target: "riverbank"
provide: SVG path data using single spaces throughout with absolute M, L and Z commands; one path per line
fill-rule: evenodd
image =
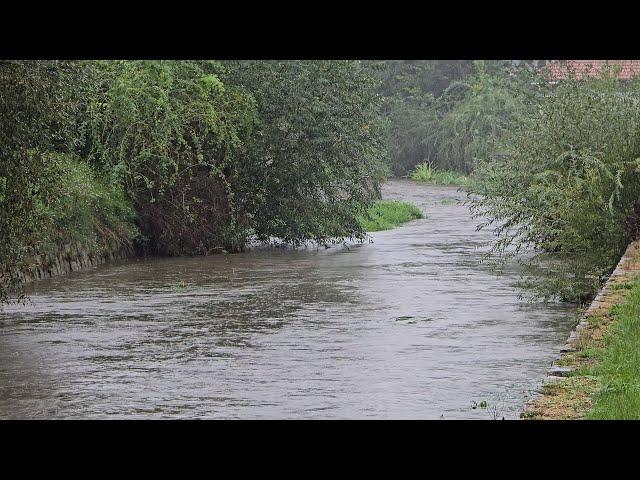
M 107 249 L 97 253 L 79 244 L 74 245 L 67 245 L 63 248 L 59 249 L 55 254 L 41 255 L 35 258 L 34 263 L 31 269 L 23 273 L 19 274 L 22 282 L 26 285 L 34 281 L 79 271 L 84 271 L 115 260 L 123 260 L 134 257 L 135 253 L 132 247 L 125 245 L 113 250 Z
M 586 311 L 562 350 L 563 354 L 553 365 L 540 395 L 527 405 L 521 417 L 531 419 L 625 419 L 640 418 L 640 361 L 638 347 L 640 343 L 640 240 L 630 244 L 608 281 Z
M 54 252 L 37 256 L 28 270 L 17 274 L 24 285 L 35 281 L 79 271 L 90 269 L 111 261 L 132 258 L 136 256 L 134 249 L 129 245 L 125 244 L 112 248 L 105 247 L 100 250 L 87 248 L 80 243 L 66 245 Z M 418 207 L 410 203 L 392 200 L 381 200 L 376 202 L 363 214 L 359 216 L 358 220 L 365 231 L 372 232 L 392 229 L 411 220 L 423 218 L 423 214 Z

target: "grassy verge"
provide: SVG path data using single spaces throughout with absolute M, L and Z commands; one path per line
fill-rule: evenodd
M 439 170 L 427 163 L 423 163 L 416 166 L 416 169 L 411 173 L 410 178 L 416 181 L 427 182 L 439 185 L 452 185 L 465 186 L 469 185 L 469 178 L 463 174 L 455 171 Z
M 358 220 L 366 232 L 386 230 L 391 229 L 403 223 L 416 219 L 423 218 L 421 211 L 416 206 L 406 202 L 386 200 L 381 200 L 375 202 L 369 209 L 358 217 Z
M 590 373 L 600 379 L 602 387 L 595 396 L 593 407 L 586 418 L 595 419 L 640 419 L 640 281 L 636 281 L 633 285 L 627 298 L 624 303 L 612 307 L 611 314 L 613 321 L 605 338 L 605 347 L 599 352 L 594 352 L 601 358 L 601 362 L 592 368 Z
M 578 335 L 573 344 L 575 351 L 566 353 L 556 364 L 570 369 L 569 377 L 559 382 L 545 385 L 541 396 L 535 399 L 528 407 L 522 418 L 561 419 L 640 419 L 640 278 L 638 274 L 640 267 L 640 248 L 635 248 L 624 265 L 624 272 L 618 277 L 613 277 L 599 304 L 590 311 L 586 325 L 578 331 Z

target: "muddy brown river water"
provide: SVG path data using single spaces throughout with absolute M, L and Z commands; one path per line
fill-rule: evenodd
M 421 208 L 427 217 L 389 231 L 372 233 L 372 243 L 325 248 L 255 250 L 242 254 L 193 258 L 139 259 L 42 281 L 30 289 L 31 303 L 26 306 L 9 305 L 0 314 L 0 418 L 290 418 L 459 419 L 517 418 L 526 400 L 541 383 L 575 321 L 575 310 L 565 306 L 531 303 L 518 299 L 515 268 L 498 274 L 479 262 L 492 233 L 477 231 L 466 206 L 460 203 L 466 196 L 452 187 L 438 187 L 399 180 L 385 184 L 383 197 L 411 201 Z M 495 409 L 471 408 L 484 400 Z

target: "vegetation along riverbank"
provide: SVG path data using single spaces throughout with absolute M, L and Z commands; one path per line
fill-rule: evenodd
M 295 245 L 311 239 L 321 243 L 336 238 L 364 238 L 365 233 L 356 216 L 379 198 L 379 184 L 385 174 L 378 80 L 374 62 L 336 61 L 0 61 L 0 66 L 0 291 L 0 303 L 20 299 L 24 279 L 35 275 L 40 257 L 54 259 L 71 243 L 100 257 L 130 246 L 139 254 L 190 255 L 242 251 L 250 238 L 266 241 L 273 236 Z
M 599 295 L 589 308 L 571 336 L 563 354 L 550 371 L 549 381 L 543 386 L 542 394 L 528 404 L 522 417 L 532 419 L 640 419 L 640 318 L 640 244 L 637 240 L 630 245 L 615 271 Z
M 429 163 L 423 163 L 416 166 L 415 170 L 411 173 L 410 178 L 416 181 L 432 183 L 438 185 L 449 185 L 468 186 L 470 181 L 466 175 L 458 172 L 445 170 L 443 171 L 437 169 Z
M 491 231 L 495 238 L 487 259 L 497 263 L 511 258 L 522 266 L 521 286 L 531 297 L 581 306 L 588 304 L 610 276 L 629 244 L 640 237 L 640 79 L 620 76 L 621 65 L 602 63 L 593 76 L 578 72 L 565 62 L 511 61 L 300 61 L 180 60 L 38 61 L 0 60 L 0 304 L 22 300 L 27 280 L 131 255 L 185 256 L 244 251 L 250 241 L 267 242 L 274 237 L 293 247 L 312 240 L 322 245 L 340 239 L 365 240 L 366 232 L 391 228 L 422 215 L 416 207 L 399 202 L 381 202 L 380 184 L 391 175 L 437 184 L 462 186 L 470 194 L 468 204 L 479 228 Z M 637 326 L 640 287 L 633 277 L 606 289 L 608 308 L 597 302 L 598 314 L 588 316 L 576 348 L 562 359 L 560 367 L 576 366 L 567 380 L 547 386 L 547 398 L 576 400 L 575 407 L 558 407 L 559 415 L 600 418 L 639 417 Z M 553 407 L 539 402 L 540 417 L 553 416 Z
M 640 215 L 640 84 L 636 79 L 622 81 L 613 68 L 584 79 L 570 75 L 550 82 L 550 68 L 537 62 L 476 61 L 1 61 L 0 66 L 0 157 L 0 303 L 20 291 L 24 274 L 37 268 L 35 258 L 54 255 L 69 244 L 79 244 L 99 256 L 125 248 L 141 254 L 192 255 L 242 251 L 250 238 L 262 241 L 275 237 L 294 246 L 310 240 L 322 243 L 337 238 L 364 239 L 366 228 L 360 217 L 380 199 L 379 186 L 390 174 L 461 186 L 474 195 L 469 204 L 481 227 L 492 230 L 496 237 L 491 256 L 497 260 L 514 256 L 524 267 L 522 283 L 530 293 L 549 300 L 582 303 L 589 301 L 607 278 L 629 242 L 637 234 Z M 535 252 L 533 256 L 517 256 L 523 249 Z

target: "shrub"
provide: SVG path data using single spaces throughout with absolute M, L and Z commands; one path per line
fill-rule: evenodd
M 100 254 L 116 251 L 123 247 L 130 246 L 138 231 L 134 225 L 135 213 L 125 196 L 122 189 L 99 179 L 87 163 L 73 156 L 66 154 L 48 153 L 46 165 L 52 181 L 37 199 L 36 207 L 38 216 L 43 220 L 40 226 L 42 242 L 41 251 L 55 253 L 57 249 L 69 244 L 80 245 L 91 253 Z
M 510 77 L 489 73 L 484 62 L 476 62 L 476 73 L 463 80 L 452 82 L 437 100 L 437 121 L 434 122 L 430 140 L 433 145 L 432 157 L 440 169 L 469 173 L 473 171 L 478 160 L 491 158 L 495 147 L 494 143 L 512 128 L 517 115 L 524 109 L 524 100 L 526 96 L 521 83 Z
M 80 107 L 81 91 L 83 84 L 83 63 L 52 61 L 11 61 L 1 60 L 0 65 L 0 178 L 0 304 L 21 285 L 20 272 L 27 268 L 35 255 L 42 252 L 42 216 L 37 206 L 50 184 L 58 180 L 58 172 L 50 166 L 48 152 L 67 152 L 72 150 L 79 140 L 76 134 L 76 118 Z
M 309 239 L 323 243 L 342 237 L 364 237 L 356 216 L 358 209 L 379 197 L 378 185 L 384 173 L 383 161 L 382 125 L 379 115 L 380 99 L 376 92 L 378 82 L 373 74 L 374 64 L 353 61 L 241 61 L 225 63 L 229 73 L 224 79 L 248 92 L 256 101 L 257 110 L 253 133 L 237 150 L 229 176 L 238 213 L 259 240 L 266 241 L 275 236 L 294 245 Z
M 160 254 L 202 254 L 216 248 L 236 249 L 229 242 L 234 222 L 226 173 L 231 166 L 231 152 L 242 140 L 253 117 L 253 103 L 249 97 L 219 80 L 224 68 L 217 62 L 177 61 L 121 61 L 99 63 L 102 75 L 106 80 L 103 94 L 97 97 L 91 106 L 92 158 L 95 165 L 124 187 L 138 213 L 138 223 L 145 238 L 144 246 L 147 251 Z
M 380 90 L 385 99 L 383 113 L 387 120 L 386 140 L 388 149 L 388 161 L 394 174 L 405 175 L 422 162 L 430 162 L 442 170 L 451 170 L 470 173 L 473 169 L 477 158 L 487 158 L 492 151 L 494 138 L 499 138 L 504 129 L 509 128 L 515 114 L 521 107 L 531 83 L 526 73 L 529 63 L 522 61 L 519 67 L 508 61 L 386 61 L 382 76 L 383 82 Z
M 634 204 L 640 197 L 640 86 L 637 81 L 625 86 L 612 78 L 565 81 L 555 87 L 543 87 L 539 105 L 530 111 L 504 141 L 501 150 L 488 162 L 483 162 L 476 173 L 475 191 L 484 195 L 474 199 L 472 205 L 475 215 L 488 219 L 482 226 L 492 227 L 499 238 L 493 252 L 511 255 L 532 246 L 536 253 L 525 261 L 525 284 L 533 286 L 543 297 L 574 301 L 584 301 L 594 293 L 618 261 L 630 238 L 628 217 L 634 215 Z

